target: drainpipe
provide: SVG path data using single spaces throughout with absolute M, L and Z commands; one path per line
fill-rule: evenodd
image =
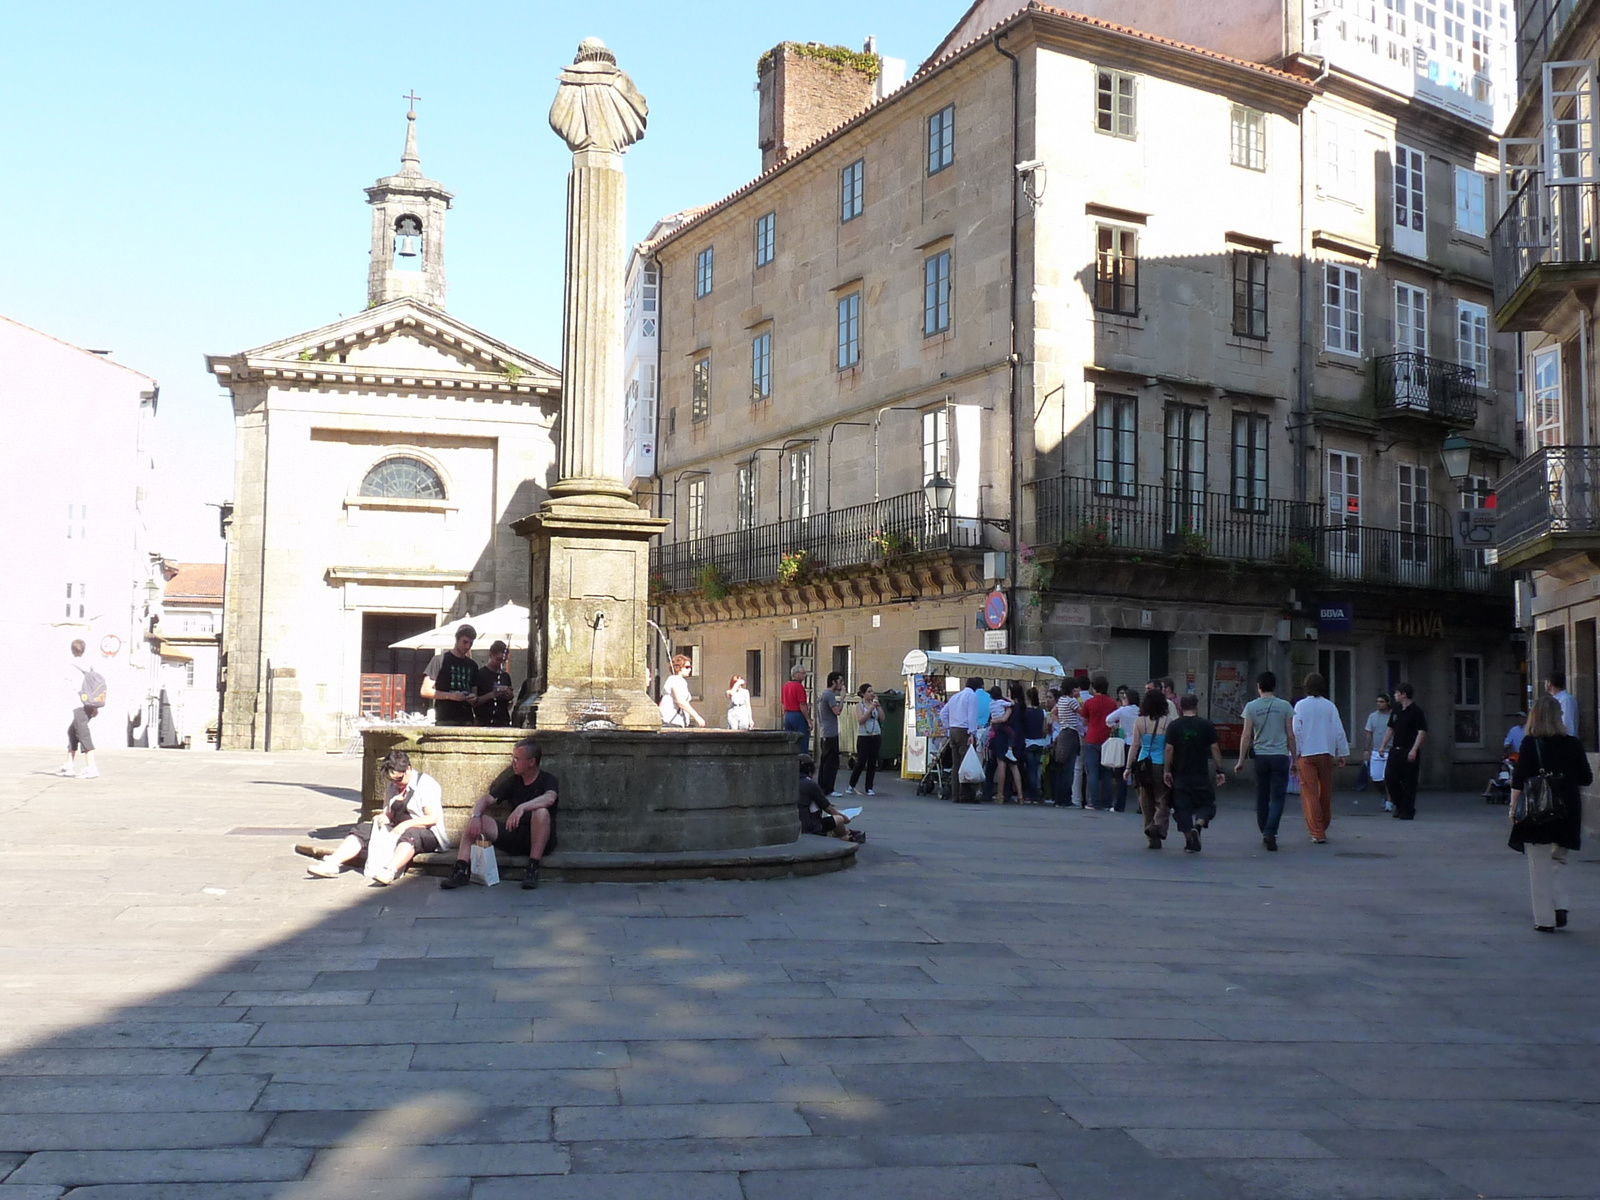
M 1580 400 L 1581 410 L 1580 425 L 1582 436 L 1582 445 L 1587 446 L 1591 444 L 1591 425 L 1590 406 L 1591 398 L 1590 369 L 1592 315 L 1588 307 L 1584 306 L 1580 311 L 1579 333 L 1580 337 Z
M 1011 453 L 1008 498 L 1012 528 L 1007 564 L 1008 586 L 1008 623 L 1012 635 L 1008 645 L 1008 653 L 1018 653 L 1020 619 L 1017 610 L 1020 565 L 1017 550 L 1020 544 L 1021 466 L 1019 459 L 1021 408 L 1019 404 L 1018 303 L 1017 299 L 1020 209 L 1019 197 L 1022 181 L 1009 171 L 1012 185 L 1009 257 L 1010 267 L 1009 305 L 1010 311 L 1009 386 L 1009 414 Z M 1000 44 L 1001 32 L 997 32 L 992 39 L 995 50 L 1011 61 L 1012 94 L 1011 164 L 1020 162 L 1020 60 Z

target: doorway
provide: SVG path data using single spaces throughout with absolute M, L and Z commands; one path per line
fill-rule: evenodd
M 1353 653 L 1350 649 L 1330 648 L 1320 648 L 1318 654 L 1318 669 L 1328 683 L 1328 697 L 1337 708 L 1348 739 L 1353 728 Z
M 403 697 L 396 697 L 405 712 L 421 712 L 426 708 L 420 693 L 421 679 L 435 652 L 427 650 L 399 650 L 391 648 L 391 644 L 434 629 L 438 622 L 437 614 L 362 612 L 362 622 L 360 671 L 362 675 L 404 676 Z

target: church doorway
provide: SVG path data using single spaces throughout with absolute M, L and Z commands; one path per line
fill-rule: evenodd
M 424 672 L 433 655 L 432 651 L 390 649 L 392 643 L 433 629 L 438 623 L 437 614 L 364 612 L 362 616 L 361 672 L 363 701 L 361 706 L 363 715 L 393 716 L 396 711 L 423 712 L 428 706 L 421 696 L 420 687 Z M 370 676 L 381 676 L 392 682 L 388 684 L 371 680 Z

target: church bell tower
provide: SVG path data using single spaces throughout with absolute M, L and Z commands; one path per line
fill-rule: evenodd
M 453 197 L 441 184 L 422 176 L 416 138 L 416 115 L 414 108 L 407 113 L 407 130 L 400 172 L 380 179 L 366 191 L 373 215 L 368 307 L 409 296 L 440 310 L 445 308 L 446 282 L 443 257 L 445 216 Z

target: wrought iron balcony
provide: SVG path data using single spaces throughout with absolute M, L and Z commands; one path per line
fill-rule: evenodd
M 982 531 L 976 519 L 933 512 L 921 490 L 864 504 L 700 538 L 660 544 L 651 550 L 651 588 L 662 595 L 778 581 L 794 571 L 801 574 L 881 563 L 901 557 L 939 551 L 980 548 Z
M 1600 281 L 1600 189 L 1594 184 L 1548 184 L 1543 173 L 1532 173 L 1513 197 L 1490 234 L 1497 324 L 1502 331 L 1528 332 L 1537 329 L 1573 284 Z
M 1375 357 L 1375 407 L 1378 418 L 1420 418 L 1453 427 L 1470 427 L 1475 423 L 1477 412 L 1477 382 L 1473 368 L 1409 351 Z
M 1534 569 L 1577 554 L 1600 553 L 1600 447 L 1586 446 L 1543 447 L 1517 465 L 1498 484 L 1499 535 L 1498 562 L 1504 569 Z
M 1506 590 L 1510 584 L 1489 565 L 1485 552 L 1457 549 L 1451 536 L 1360 525 L 1327 525 L 1314 531 L 1317 565 L 1331 577 L 1369 585 L 1426 588 L 1444 591 L 1489 592 Z

